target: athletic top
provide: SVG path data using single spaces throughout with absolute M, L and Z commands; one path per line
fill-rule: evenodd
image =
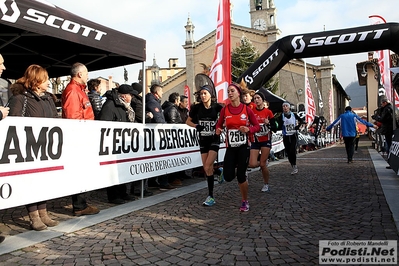
M 260 131 L 251 136 L 251 141 L 264 142 L 271 140 L 271 136 L 270 125 L 271 121 L 270 120 L 274 118 L 272 111 L 267 108 L 262 108 L 260 111 L 256 108 L 252 110 L 254 113 L 260 126 Z M 269 119 L 269 125 L 265 125 L 265 119 Z
M 226 142 L 228 147 L 237 147 L 249 144 L 248 139 L 247 133 L 243 133 L 238 129 L 242 126 L 247 126 L 249 129 L 249 133 L 252 134 L 259 131 L 260 127 L 258 122 L 252 110 L 244 104 L 240 103 L 239 107 L 235 107 L 230 104 L 226 106 L 221 110 L 219 119 L 217 123 L 216 128 L 223 128 L 224 124 L 227 130 L 226 138 Z
M 205 108 L 204 104 L 202 103 L 197 103 L 199 104 L 192 105 L 189 113 L 189 117 L 192 119 L 193 123 L 198 124 L 204 126 L 204 130 L 201 131 L 200 134 L 201 137 L 211 137 L 216 134 L 215 133 L 215 128 L 217 120 L 218 120 L 219 114 L 223 107 L 221 104 L 217 103 L 211 103 L 211 105 L 209 109 Z

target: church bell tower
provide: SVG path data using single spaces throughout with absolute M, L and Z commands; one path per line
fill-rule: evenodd
M 276 15 L 277 11 L 273 0 L 250 0 L 250 9 L 251 27 L 255 29 L 264 31 L 273 30 L 277 30 Z

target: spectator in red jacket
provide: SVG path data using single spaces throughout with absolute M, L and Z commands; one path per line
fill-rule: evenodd
M 71 81 L 67 86 L 62 94 L 62 117 L 69 119 L 94 120 L 94 113 L 89 99 L 86 93 L 86 84 L 88 80 L 88 72 L 87 68 L 84 64 L 80 63 L 75 63 L 71 69 Z M 83 193 L 72 195 L 72 199 L 73 211 L 75 216 L 98 214 L 100 210 L 96 207 L 87 205 L 87 203 Z

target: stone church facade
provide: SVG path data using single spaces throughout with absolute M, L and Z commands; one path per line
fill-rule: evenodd
M 177 92 L 183 95 L 186 84 L 190 89 L 191 95 L 195 89 L 195 78 L 196 74 L 205 72 L 203 65 L 212 65 L 215 49 L 215 30 L 202 37 L 196 41 L 194 39 L 194 24 L 189 17 L 186 26 L 186 40 L 184 46 L 186 57 L 186 68 L 173 67 L 170 63 L 168 68 L 163 69 L 158 67 L 154 57 L 154 64 L 146 69 L 146 86 L 147 90 L 153 83 L 160 83 L 164 88 L 164 95 L 162 101 L 167 100 L 168 96 L 171 92 Z M 245 27 L 231 23 L 231 49 L 238 47 L 242 38 L 245 37 L 251 41 L 261 55 L 276 41 L 279 39 L 281 32 L 277 25 L 277 9 L 272 1 L 250 0 L 250 7 L 251 27 Z M 328 57 L 322 57 L 319 65 L 306 64 L 307 73 L 315 102 L 317 115 L 323 115 L 329 121 L 330 112 L 329 107 L 329 99 L 330 91 L 332 94 L 332 117 L 334 118 L 343 112 L 345 107 L 348 103 L 349 97 L 345 92 L 333 72 L 334 66 Z M 278 81 L 279 85 L 276 94 L 285 98 L 295 106 L 296 111 L 300 111 L 304 108 L 305 100 L 305 79 L 304 61 L 299 59 L 292 59 L 275 75 L 273 79 Z M 323 104 L 322 108 L 318 108 L 318 88 L 322 97 Z M 170 75 L 171 71 L 175 68 L 176 73 Z M 191 97 L 192 103 L 195 97 Z M 314 75 L 316 79 L 314 83 Z

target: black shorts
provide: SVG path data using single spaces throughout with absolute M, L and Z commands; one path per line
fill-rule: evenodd
M 220 145 L 220 136 L 211 136 L 209 137 L 200 137 L 199 143 L 200 145 L 200 150 L 201 154 L 206 153 L 207 153 L 211 150 L 217 152 L 218 152 Z
M 267 141 L 261 142 L 256 141 L 252 143 L 251 144 L 251 149 L 261 150 L 262 146 L 263 147 L 271 148 L 272 146 L 271 140 Z

